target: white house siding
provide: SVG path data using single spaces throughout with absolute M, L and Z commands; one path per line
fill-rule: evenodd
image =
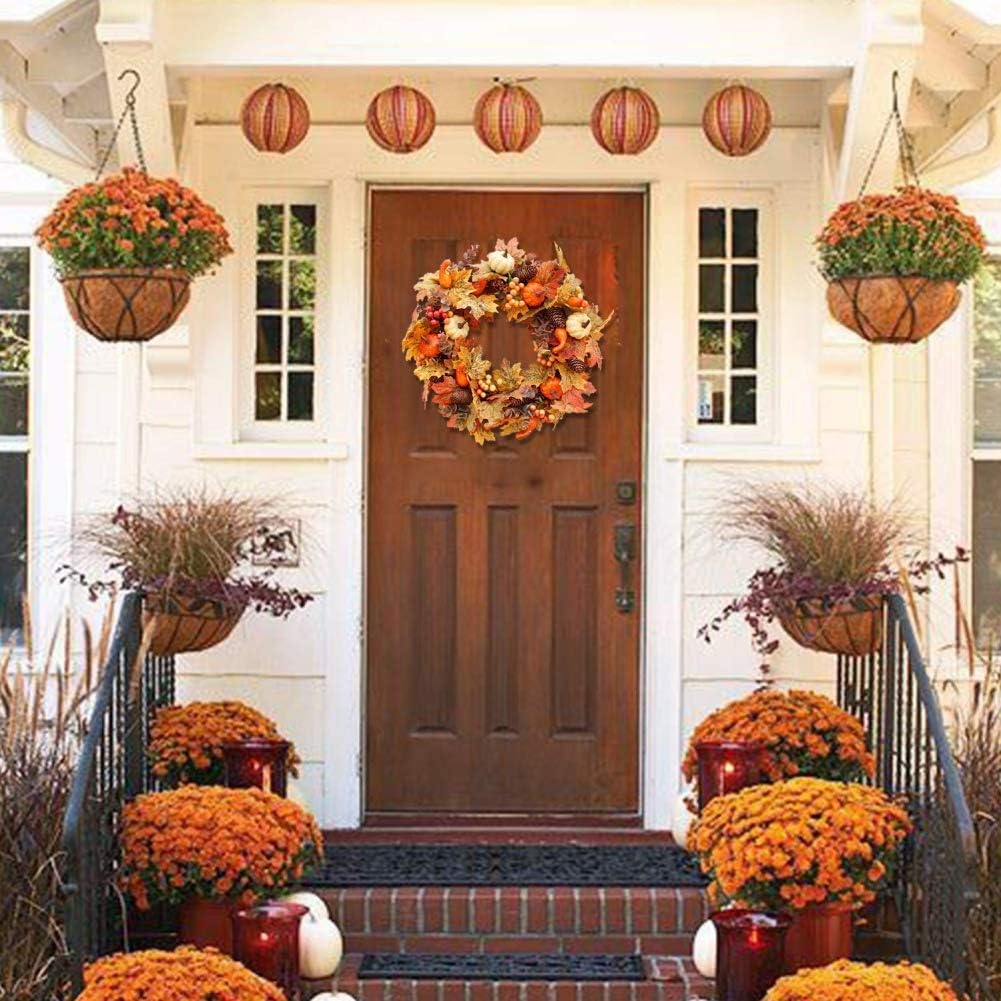
M 709 522 L 731 476 L 824 477 L 869 483 L 872 438 L 871 357 L 865 344 L 824 318 L 823 285 L 813 271 L 810 240 L 823 218 L 818 89 L 812 82 L 771 81 L 761 87 L 774 103 L 778 127 L 762 151 L 744 160 L 729 160 L 711 150 L 695 124 L 710 83 L 694 81 L 650 82 L 667 124 L 657 144 L 641 158 L 611 158 L 597 149 L 585 124 L 590 106 L 608 80 L 546 80 L 533 84 L 549 120 L 537 144 L 520 156 L 501 159 L 481 148 L 468 123 L 469 109 L 489 80 L 415 80 L 437 104 L 440 127 L 428 148 L 405 158 L 379 152 L 359 125 L 368 99 L 387 76 L 292 80 L 310 99 L 315 125 L 300 149 L 282 158 L 255 153 L 231 123 L 242 98 L 257 81 L 208 78 L 190 83 L 181 173 L 237 227 L 242 189 L 264 185 L 319 186 L 329 199 L 331 251 L 326 274 L 332 306 L 327 332 L 337 352 L 324 377 L 331 401 L 323 441 L 291 445 L 238 440 L 238 345 L 250 330 L 240 328 L 239 291 L 243 262 L 231 257 L 214 277 L 198 282 L 182 324 L 143 350 L 138 470 L 143 486 L 201 478 L 290 497 L 304 519 L 304 565 L 285 579 L 315 592 L 318 600 L 286 623 L 249 615 L 224 646 L 180 660 L 181 698 L 242 698 L 272 715 L 303 753 L 303 791 L 327 827 L 357 824 L 361 800 L 363 527 L 366 183 L 650 184 L 649 368 L 646 532 L 644 806 L 648 826 L 668 827 L 683 740 L 705 712 L 755 686 L 756 664 L 742 623 L 730 623 L 710 647 L 695 638 L 696 629 L 738 591 L 756 565 L 756 555 L 717 543 Z M 686 354 L 693 331 L 686 310 L 686 271 L 691 268 L 685 202 L 691 185 L 770 189 L 775 200 L 775 314 L 777 403 L 772 437 L 762 442 L 688 441 L 685 430 Z M 119 444 L 129 413 L 125 350 L 82 340 L 76 363 L 74 508 L 79 513 L 108 509 L 129 476 Z M 894 401 L 905 399 L 909 413 L 890 443 L 895 469 L 927 477 L 922 432 L 925 369 L 907 362 L 894 369 Z M 773 664 L 780 682 L 831 690 L 834 661 L 785 644 Z

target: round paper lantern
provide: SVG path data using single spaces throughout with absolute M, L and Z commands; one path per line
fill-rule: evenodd
M 307 979 L 318 979 L 333 976 L 340 964 L 343 954 L 343 940 L 340 931 L 335 923 L 328 919 L 318 919 L 312 912 L 303 917 L 299 931 L 300 957 L 300 974 Z
M 266 84 L 250 94 L 244 102 L 241 112 L 241 127 L 247 140 L 259 150 L 265 152 L 287 153 L 299 144 L 309 131 L 310 119 L 308 105 L 297 91 L 282 84 Z
M 590 121 L 592 134 L 599 145 L 609 153 L 617 155 L 636 155 L 647 149 L 658 135 L 660 121 L 658 108 L 653 99 L 642 90 L 634 87 L 624 86 L 608 91 L 598 99 L 593 108 Z
M 366 116 L 366 127 L 372 140 L 383 149 L 396 153 L 408 153 L 419 149 L 427 143 L 435 129 L 436 119 L 434 108 L 430 100 L 420 91 L 408 86 L 396 85 L 379 92 L 370 102 Z
M 693 962 L 699 974 L 708 979 L 715 979 L 717 955 L 717 930 L 712 920 L 707 920 L 698 928 L 693 941 Z
M 536 98 L 522 86 L 510 83 L 500 83 L 481 95 L 474 108 L 473 121 L 476 133 L 482 142 L 496 153 L 522 152 L 530 146 L 538 136 L 542 125 L 542 110 Z
M 285 904 L 297 904 L 305 907 L 317 920 L 330 920 L 330 916 L 328 906 L 322 898 L 311 892 L 300 891 L 277 898 L 278 902 Z
M 703 114 L 703 131 L 714 147 L 726 155 L 735 157 L 748 155 L 760 147 L 768 137 L 772 123 L 771 110 L 765 98 L 755 90 L 744 85 L 736 84 L 725 87 L 714 94 L 706 104 Z

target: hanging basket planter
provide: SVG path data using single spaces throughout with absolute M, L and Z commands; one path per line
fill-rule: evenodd
M 918 343 L 932 333 L 954 313 L 962 297 L 958 287 L 976 273 L 984 256 L 986 240 L 977 220 L 961 211 L 956 197 L 923 189 L 915 169 L 913 147 L 900 117 L 894 79 L 893 105 L 857 199 L 840 204 L 816 239 L 820 271 L 828 282 L 827 301 L 832 318 L 870 342 L 890 344 Z M 891 125 L 896 126 L 904 184 L 891 194 L 865 194 L 865 188 Z
M 203 651 L 219 644 L 231 634 L 242 616 L 242 611 L 235 611 L 219 602 L 210 600 L 148 593 L 144 600 L 143 623 L 144 634 L 148 639 L 150 653 L 162 656 Z
M 171 327 L 189 302 L 191 280 L 187 273 L 169 268 L 107 268 L 84 271 L 65 276 L 61 281 L 67 306 L 74 321 L 82 329 L 102 341 L 147 341 Z
M 883 618 L 883 596 L 875 594 L 832 603 L 820 598 L 802 599 L 789 606 L 779 614 L 779 621 L 788 635 L 801 646 L 810 650 L 850 656 L 868 655 L 879 649 L 882 640 Z
M 147 174 L 135 114 L 135 92 L 139 76 L 129 69 L 136 81 L 126 98 L 126 106 L 116 126 L 115 137 L 128 115 L 131 119 L 139 168 L 125 166 L 120 173 L 100 178 L 114 144 L 114 136 L 98 170 L 97 180 L 71 190 L 55 207 L 36 232 L 39 245 L 51 255 L 63 289 L 68 309 L 76 325 L 103 342 L 144 342 L 173 326 L 189 301 L 191 280 L 214 269 L 232 250 L 223 218 L 195 193 L 172 178 L 158 178 Z

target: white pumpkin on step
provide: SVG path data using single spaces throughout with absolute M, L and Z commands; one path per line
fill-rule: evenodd
M 676 797 L 672 818 L 671 833 L 676 843 L 682 848 L 687 850 L 687 840 L 692 823 L 697 819 L 697 815 L 692 812 L 688 804 L 689 799 L 694 795 L 689 791 L 684 791 Z
M 693 947 L 693 962 L 698 972 L 707 979 L 715 979 L 717 959 L 717 928 L 711 920 L 707 920 L 699 928 L 694 936 Z
M 345 992 L 338 992 L 336 993 L 327 991 L 312 996 L 311 1001 L 357 1001 L 353 996 Z
M 343 941 L 340 931 L 335 923 L 328 918 L 318 918 L 311 912 L 303 917 L 299 930 L 300 954 L 300 975 L 306 979 L 319 979 L 333 976 L 340 964 L 343 954 Z
M 310 892 L 300 891 L 279 898 L 278 903 L 297 904 L 306 907 L 312 916 L 320 920 L 330 920 L 329 910 L 324 900 L 316 894 Z

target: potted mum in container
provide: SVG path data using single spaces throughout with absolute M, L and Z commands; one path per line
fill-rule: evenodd
M 871 342 L 917 342 L 928 336 L 956 310 L 961 296 L 958 286 L 973 277 L 983 260 L 986 242 L 977 220 L 961 211 L 956 198 L 910 184 L 891 193 L 865 195 L 839 206 L 816 239 L 820 271 L 828 282 L 827 303 L 834 319 Z
M 80 535 L 86 545 L 107 559 L 112 578 L 94 580 L 68 566 L 61 568 L 65 577 L 86 586 L 92 597 L 120 586 L 141 592 L 144 598 L 144 638 L 152 654 L 163 655 L 200 651 L 224 641 L 248 608 L 283 618 L 310 602 L 313 596 L 277 583 L 272 569 L 250 572 L 254 559 L 281 560 L 296 543 L 276 512 L 277 505 L 272 501 L 224 491 L 213 493 L 200 486 L 163 491 L 138 500 L 130 510 L 120 506 L 113 516 L 98 516 L 84 526 Z
M 786 971 L 821 965 L 850 956 L 855 911 L 874 900 L 892 879 L 901 847 L 912 826 L 905 809 L 891 801 L 882 790 L 868 786 L 803 777 L 775 783 L 750 786 L 737 793 L 718 797 L 706 806 L 689 835 L 689 846 L 699 855 L 702 868 L 712 881 L 709 891 L 716 901 L 762 911 L 790 911 L 794 918 L 786 939 Z
M 744 483 L 728 495 L 718 521 L 721 533 L 732 541 L 753 542 L 772 556 L 775 562 L 751 575 L 745 593 L 729 603 L 720 614 L 701 627 L 698 634 L 708 642 L 730 616 L 741 614 L 751 631 L 754 648 L 762 658 L 762 674 L 768 676 L 768 660 L 780 643 L 769 634 L 769 626 L 777 619 L 787 634 L 804 648 L 837 654 L 861 656 L 876 651 L 882 641 L 884 599 L 904 589 L 920 594 L 927 591 L 926 579 L 933 573 L 942 576 L 944 568 L 968 558 L 960 547 L 952 558 L 939 554 L 930 559 L 915 553 L 907 517 L 892 504 L 878 503 L 861 490 L 826 484 Z
M 142 795 L 124 807 L 122 818 L 122 883 L 140 910 L 147 910 L 155 903 L 179 904 L 180 941 L 201 947 L 210 945 L 229 953 L 232 941 L 231 917 L 234 910 L 262 899 L 278 897 L 319 863 L 323 855 L 322 836 L 314 818 L 298 804 L 262 790 L 189 785 L 175 790 Z
M 195 193 L 172 178 L 158 179 L 137 168 L 126 167 L 121 172 L 76 188 L 61 199 L 36 232 L 40 246 L 50 254 L 63 287 L 67 306 L 76 324 L 96 338 L 105 341 L 147 341 L 172 326 L 189 301 L 191 280 L 214 269 L 232 250 L 223 217 Z
M 869 964 L 842 960 L 824 967 L 801 970 L 778 981 L 765 996 L 764 1001 L 895 1001 L 959 1001 L 954 989 L 925 965 L 908 963 L 888 964 L 880 962 Z

